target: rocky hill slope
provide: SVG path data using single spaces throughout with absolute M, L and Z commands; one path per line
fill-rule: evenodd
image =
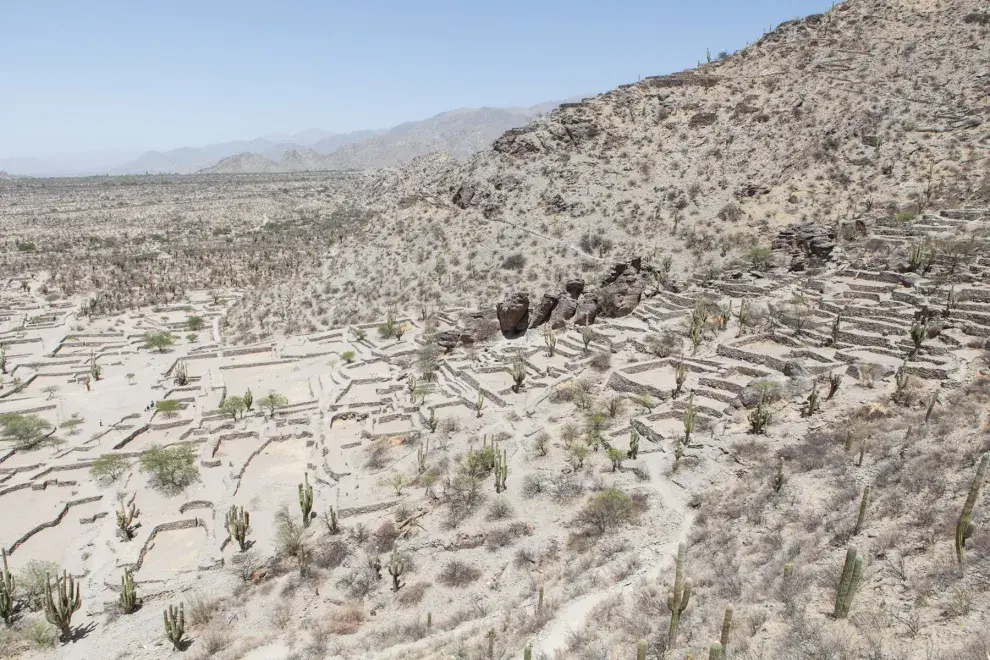
M 303 300 L 332 306 L 334 316 L 370 315 L 390 305 L 412 310 L 427 305 L 470 305 L 521 290 L 535 296 L 560 289 L 569 276 L 603 273 L 615 256 L 640 255 L 658 265 L 669 259 L 668 280 L 673 284 L 695 274 L 711 278 L 735 266 L 759 264 L 779 226 L 806 221 L 830 225 L 842 219 L 891 216 L 935 205 L 990 204 L 990 50 L 986 3 L 976 0 L 860 0 L 841 4 L 825 14 L 787 22 L 738 53 L 690 71 L 649 78 L 562 108 L 521 128 L 508 131 L 462 167 L 440 156 L 421 159 L 402 169 L 385 171 L 367 187 L 367 205 L 377 211 L 376 221 L 328 252 L 323 271 L 277 295 L 304 318 Z M 263 334 L 279 330 L 277 326 L 254 328 Z

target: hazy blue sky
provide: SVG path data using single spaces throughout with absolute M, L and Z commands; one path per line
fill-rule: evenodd
M 294 132 L 314 126 L 337 132 L 389 126 L 458 107 L 489 105 L 526 105 L 609 89 L 642 76 L 666 73 L 692 66 L 710 50 L 738 49 L 782 21 L 829 8 L 832 0 L 617 0 L 501 0 L 488 2 L 439 0 L 258 1 L 184 0 L 0 0 L 0 157 L 100 149 L 168 148 L 255 137 L 275 131 Z

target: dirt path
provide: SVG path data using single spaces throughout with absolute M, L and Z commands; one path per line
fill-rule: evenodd
M 540 657 L 541 653 L 553 659 L 556 650 L 566 651 L 568 637 L 570 632 L 581 628 L 590 612 L 600 603 L 610 596 L 623 593 L 633 585 L 635 577 L 653 580 L 671 570 L 678 544 L 686 538 L 693 522 L 693 517 L 687 510 L 685 504 L 687 493 L 664 478 L 656 484 L 656 493 L 663 502 L 683 517 L 677 537 L 669 540 L 656 548 L 656 561 L 644 562 L 644 567 L 618 584 L 585 595 L 573 600 L 558 612 L 553 621 L 534 642 L 534 657 Z

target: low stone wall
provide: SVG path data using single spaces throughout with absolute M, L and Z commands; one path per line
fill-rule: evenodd
M 139 435 L 149 430 L 150 424 L 146 424 L 137 428 L 129 434 L 122 440 L 112 447 L 115 450 L 119 450 L 125 446 Z
M 7 550 L 7 555 L 12 555 L 19 547 L 33 536 L 45 529 L 53 527 L 61 523 L 72 507 L 75 506 L 100 501 L 103 495 L 97 495 L 86 498 L 70 501 L 66 503 L 61 511 L 54 520 L 42 523 L 37 526 L 16 540 Z
M 654 397 L 659 401 L 665 401 L 669 399 L 671 395 L 670 390 L 662 390 L 653 386 L 636 382 L 626 377 L 617 371 L 613 371 L 606 385 L 611 389 L 618 392 L 641 394 L 646 394 Z

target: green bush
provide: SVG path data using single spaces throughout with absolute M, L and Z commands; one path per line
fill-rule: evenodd
M 166 332 L 148 332 L 145 337 L 145 342 L 144 347 L 147 349 L 153 349 L 159 352 L 164 352 L 166 348 L 172 346 L 175 342 L 174 336 L 170 333 Z
M 141 470 L 150 475 L 152 486 L 171 494 L 178 493 L 198 478 L 200 470 L 196 464 L 196 454 L 193 446 L 186 444 L 164 447 L 156 445 L 144 452 L 140 458 Z
M 592 535 L 600 535 L 633 521 L 641 509 L 633 498 L 616 488 L 611 488 L 592 497 L 582 510 L 578 514 L 576 522 Z
M 205 326 L 205 322 L 203 318 L 196 315 L 192 315 L 187 318 L 186 325 L 188 330 L 194 332 L 202 330 Z

